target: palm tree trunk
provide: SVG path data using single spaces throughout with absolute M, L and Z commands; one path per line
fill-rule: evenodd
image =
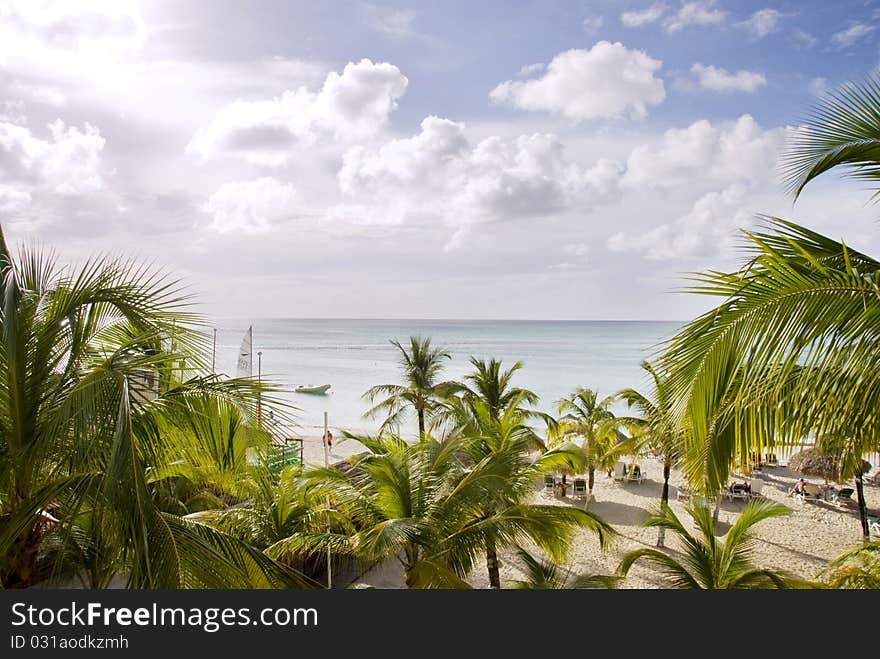
M 661 497 L 661 504 L 664 506 L 668 505 L 669 485 L 669 481 L 671 470 L 671 460 L 667 457 L 664 461 L 664 466 L 663 470 L 664 482 Z M 658 532 L 657 547 L 664 547 L 665 537 L 665 527 L 659 527 Z
M 862 528 L 864 542 L 868 542 L 870 539 L 870 534 L 867 517 L 867 508 L 864 495 L 862 474 L 858 473 L 855 477 L 855 487 L 857 494 L 857 498 L 859 510 L 859 515 Z
M 595 468 L 591 466 L 588 472 L 588 481 L 589 497 L 592 498 L 592 491 L 594 484 L 594 480 Z
M 722 497 L 722 493 L 718 492 L 716 495 L 716 501 L 714 510 L 713 515 L 713 525 L 717 526 L 720 513 L 720 508 Z
M 489 577 L 490 588 L 497 589 L 501 589 L 500 580 L 499 565 L 496 546 L 494 538 L 488 538 L 486 544 L 487 566 Z
M 423 408 L 419 408 L 417 411 L 418 419 L 419 435 L 419 439 L 422 440 L 425 435 L 425 417 Z
M 36 568 L 39 551 L 43 538 L 37 523 L 22 532 L 13 544 L 8 559 L 0 563 L 0 580 L 4 589 L 23 588 L 28 588 L 32 585 L 32 581 Z

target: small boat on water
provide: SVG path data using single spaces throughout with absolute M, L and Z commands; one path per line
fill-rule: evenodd
M 324 394 L 330 389 L 331 385 L 329 384 L 323 384 L 321 385 L 307 385 L 299 386 L 295 388 L 295 392 L 299 393 L 316 394 Z

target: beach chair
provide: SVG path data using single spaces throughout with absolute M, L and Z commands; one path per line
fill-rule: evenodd
M 625 476 L 625 480 L 628 482 L 635 482 L 640 483 L 646 479 L 646 472 L 642 471 L 639 465 L 634 465 L 630 471 Z
M 777 457 L 774 453 L 767 453 L 765 459 L 764 466 L 768 467 L 775 468 L 780 466 Z
M 587 494 L 587 483 L 586 479 L 576 478 L 573 482 L 573 497 L 581 499 L 586 498 Z
M 750 499 L 750 491 L 741 484 L 734 483 L 729 485 L 725 494 L 725 495 L 731 503 L 736 499 L 747 501 Z
M 821 489 L 817 486 L 812 484 L 805 484 L 804 489 L 804 493 L 795 495 L 797 500 L 802 503 L 806 501 L 815 501 L 822 500 L 823 498 Z
M 627 479 L 626 466 L 623 462 L 619 461 L 615 462 L 613 470 L 612 477 L 615 482 L 623 482 Z
M 839 506 L 848 505 L 852 503 L 852 496 L 854 492 L 854 488 L 842 488 L 839 490 L 831 490 L 830 500 Z
M 544 474 L 544 487 L 542 492 L 544 496 L 548 496 L 552 497 L 555 496 L 555 479 L 554 475 L 550 474 Z

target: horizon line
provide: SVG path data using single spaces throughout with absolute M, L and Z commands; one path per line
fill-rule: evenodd
M 693 319 L 654 319 L 650 318 L 638 319 L 592 318 L 497 318 L 439 317 L 412 317 L 328 316 L 324 317 L 314 316 L 232 316 L 209 314 L 204 315 L 213 318 L 231 320 L 247 320 L 251 319 L 268 320 L 318 320 L 327 321 L 336 320 L 359 321 L 454 321 L 459 322 L 463 321 L 472 322 L 650 322 L 673 323 L 686 323 Z

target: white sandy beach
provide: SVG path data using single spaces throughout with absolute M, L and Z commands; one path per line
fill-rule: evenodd
M 861 534 L 854 494 L 852 504 L 846 507 L 823 501 L 800 503 L 786 494 L 800 475 L 780 466 L 752 476 L 764 479 L 763 495 L 792 509 L 789 515 L 763 521 L 755 528 L 760 541 L 756 547 L 755 560 L 757 566 L 784 570 L 810 580 L 845 548 L 859 542 Z M 622 555 L 633 549 L 656 546 L 657 530 L 641 527 L 651 507 L 657 506 L 662 488 L 662 464 L 648 458 L 639 460 L 649 478 L 641 483 L 616 483 L 603 473 L 597 473 L 590 509 L 614 527 L 620 535 L 606 553 L 601 550 L 594 535 L 586 531 L 580 532 L 575 540 L 568 567 L 577 574 L 613 574 Z M 403 571 L 395 560 L 368 571 L 356 582 L 380 588 L 403 588 Z M 620 587 L 641 589 L 664 587 L 663 581 L 644 564 L 637 563 Z M 721 506 L 718 531 L 725 532 L 746 505 L 741 499 L 730 502 L 725 498 Z M 502 581 L 523 578 L 513 553 L 509 551 L 500 556 Z M 677 486 L 683 483 L 680 473 L 674 471 L 670 480 L 670 507 L 687 524 L 689 518 L 684 510 L 684 502 L 676 501 Z M 869 511 L 876 512 L 880 505 L 880 487 L 865 485 L 865 495 Z M 543 497 L 536 485 L 535 501 L 560 505 L 583 506 L 583 502 L 570 497 L 560 499 Z M 475 588 L 488 588 L 488 578 L 481 563 L 468 580 Z M 675 538 L 667 533 L 665 546 L 675 553 Z M 822 484 L 822 479 L 807 477 L 807 482 Z

